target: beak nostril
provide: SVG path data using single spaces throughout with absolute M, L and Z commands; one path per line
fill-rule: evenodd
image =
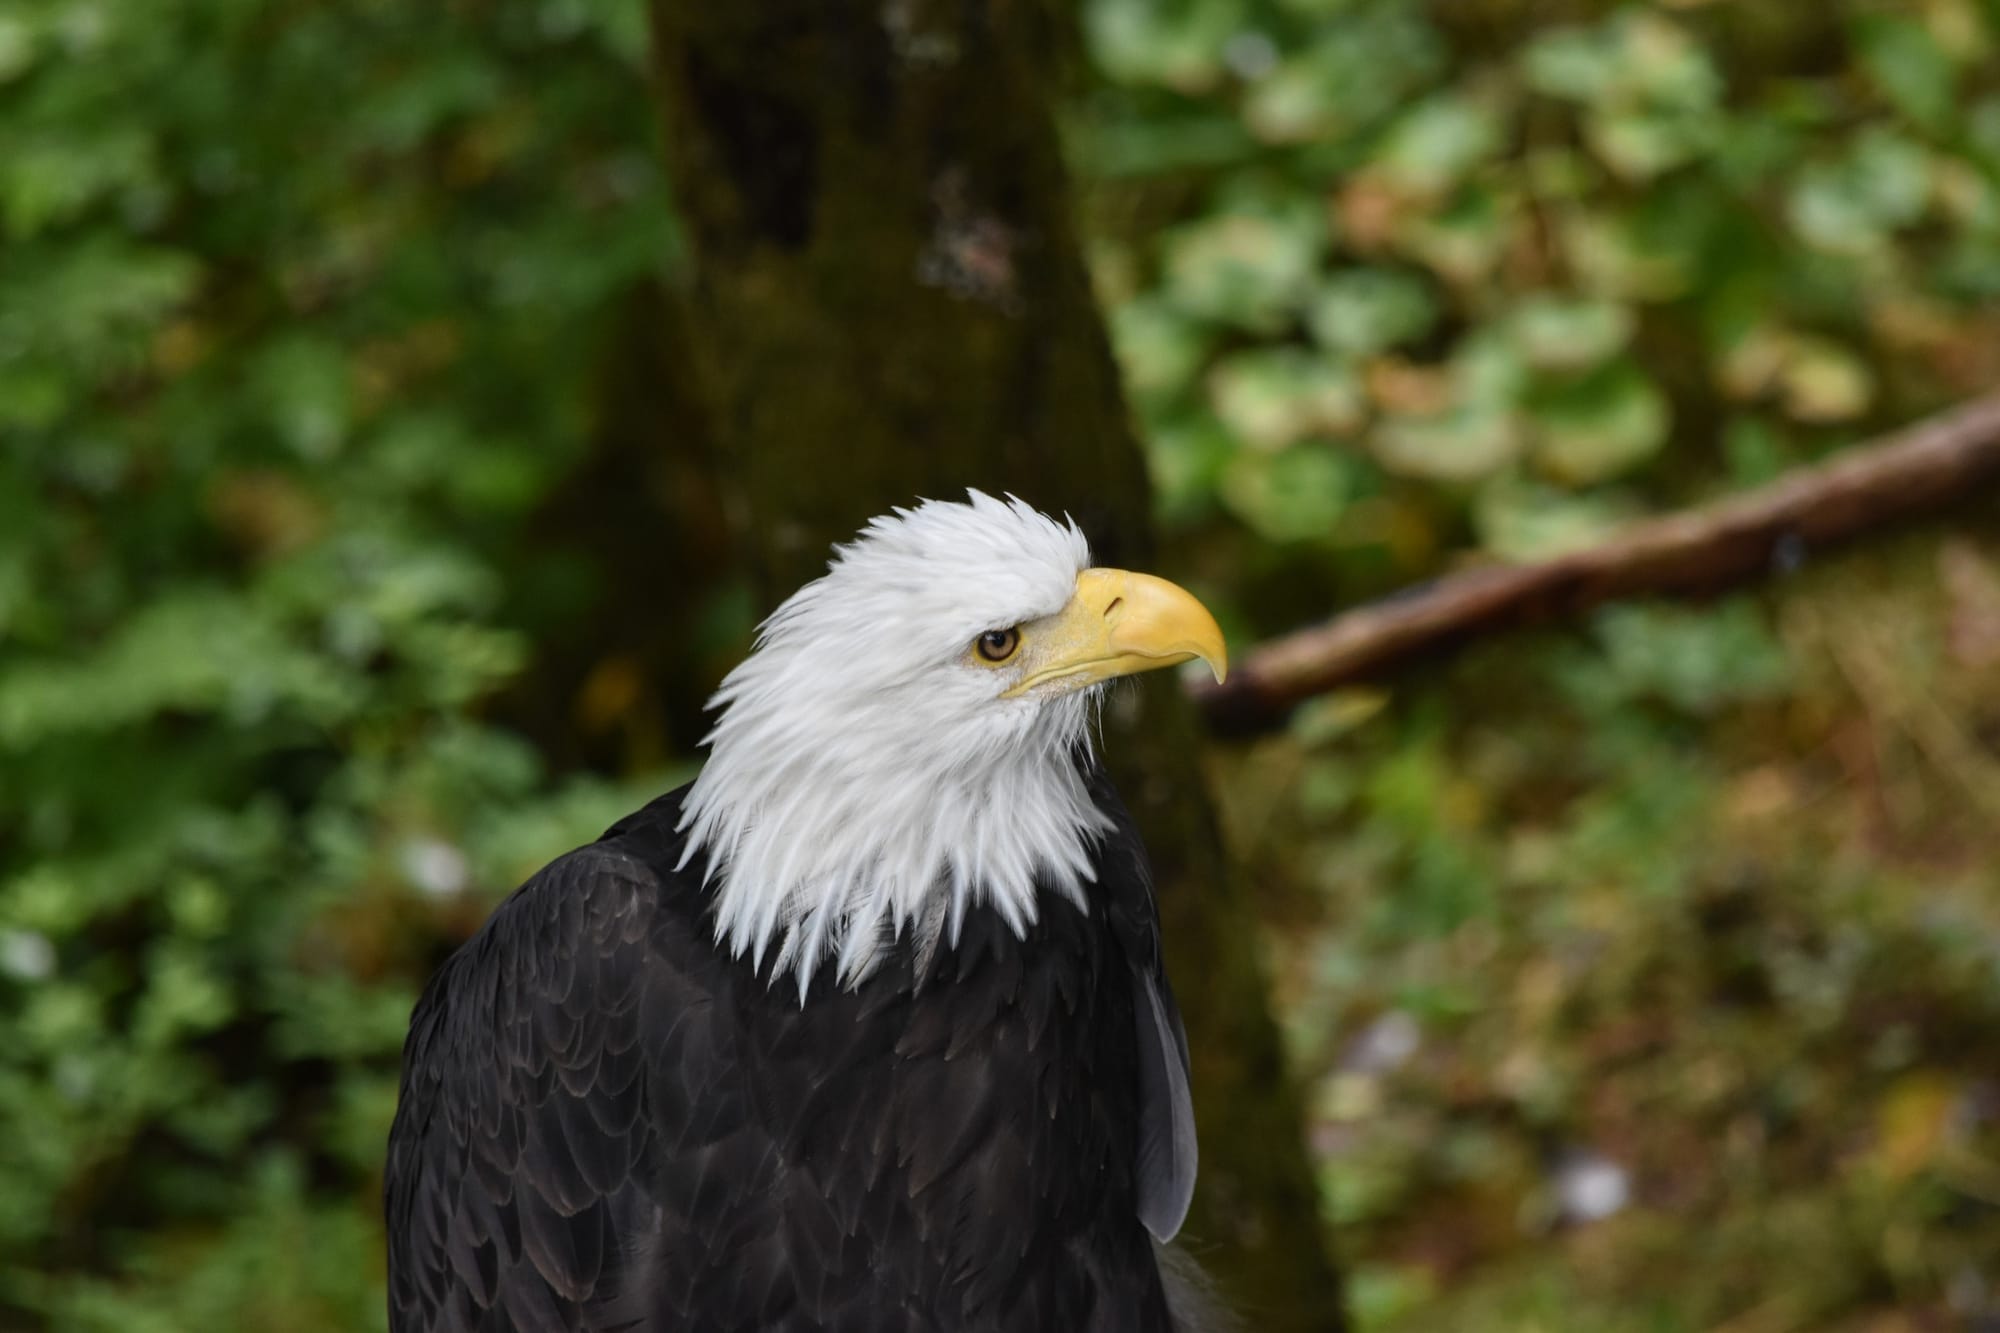
M 1119 596 L 1114 598 L 1107 606 L 1104 613 L 1105 618 L 1109 618 L 1116 612 L 1123 602 L 1123 597 Z

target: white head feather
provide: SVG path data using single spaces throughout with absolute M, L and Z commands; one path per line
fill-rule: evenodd
M 1016 499 L 998 500 L 973 490 L 967 503 L 929 501 L 872 521 L 853 543 L 837 548 L 827 574 L 800 589 L 763 623 L 754 652 L 727 676 L 709 706 L 720 710 L 706 762 L 684 805 L 685 865 L 701 848 L 708 851 L 718 942 L 760 966 L 775 943 L 773 974 L 793 973 L 802 997 L 821 962 L 833 960 L 844 985 L 866 976 L 898 935 L 944 930 L 953 942 L 969 908 L 989 904 L 1020 934 L 1038 918 L 1037 883 L 1083 906 L 1083 886 L 1093 879 L 1090 849 L 1110 823 L 1091 800 L 1076 758 L 1086 740 L 1090 691 L 1003 699 L 1014 676 L 969 661 L 969 647 L 981 633 L 1056 614 L 1068 603 L 1090 556 L 1075 523 L 1058 523 Z

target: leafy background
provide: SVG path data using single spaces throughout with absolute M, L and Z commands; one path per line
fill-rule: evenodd
M 0 33 L 0 1325 L 72 1330 L 380 1328 L 379 1160 L 407 1009 L 427 972 L 523 874 L 688 771 L 700 688 L 742 646 L 748 603 L 697 524 L 608 546 L 574 518 L 611 477 L 639 477 L 658 513 L 701 509 L 672 427 L 634 428 L 653 300 L 679 264 L 646 92 L 644 10 L 634 1 L 7 0 Z M 1361 1329 L 1936 1330 L 2000 1317 L 2000 714 L 2000 545 L 1989 496 L 1946 524 L 1786 573 L 1762 590 L 1700 607 L 1632 606 L 1319 702 L 1280 735 L 1213 753 L 1214 786 L 1270 923 L 1279 1010 L 1312 1093 L 1314 1150 Z M 1239 645 L 1480 557 L 1541 555 L 1596 538 L 1620 521 L 1750 485 L 2000 379 L 2000 3 L 1087 0 L 1065 117 L 1097 279 L 1148 447 L 1175 570 L 1216 604 Z M 615 627 L 636 586 L 657 595 L 666 635 Z

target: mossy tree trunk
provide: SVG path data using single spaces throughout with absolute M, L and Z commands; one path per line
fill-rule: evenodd
M 1076 238 L 1044 79 L 1054 60 L 1055 17 L 1033 0 L 654 0 L 657 87 L 665 106 L 669 165 L 693 257 L 685 330 L 724 487 L 766 606 L 823 569 L 828 546 L 891 505 L 978 488 L 1013 493 L 1079 520 L 1102 563 L 1157 569 L 1144 470 Z M 1340 1326 L 1337 1285 L 1322 1244 L 1297 1099 L 1286 1077 L 1245 896 L 1231 883 L 1201 779 L 1195 719 L 1170 680 L 1154 678 L 1113 721 L 1107 746 L 1115 774 L 1145 833 L 1159 879 L 1173 976 L 1190 1029 L 1203 1155 L 1201 1186 L 1186 1232 L 1193 1250 L 1261 1329 L 1326 1331 Z

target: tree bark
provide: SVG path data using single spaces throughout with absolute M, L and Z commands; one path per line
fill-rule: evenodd
M 2000 394 L 1996 392 L 1756 489 L 1705 506 L 1636 523 L 1595 546 L 1539 562 L 1473 568 L 1260 645 L 1241 658 L 1227 683 L 1198 685 L 1190 691 L 1218 732 L 1239 733 L 1277 724 L 1297 704 L 1315 694 L 1380 675 L 1391 668 L 1479 635 L 1551 622 L 1624 597 L 1709 593 L 1746 579 L 1791 568 L 1826 546 L 1958 501 L 2000 478 Z
M 766 606 L 823 570 L 828 548 L 892 505 L 980 488 L 1075 516 L 1101 563 L 1153 567 L 1148 484 L 1070 217 L 1068 191 L 1043 77 L 1052 54 L 1053 16 L 1030 0 L 653 0 L 657 85 L 666 117 L 669 168 L 693 257 L 686 319 L 724 487 Z M 1337 1284 L 1320 1238 L 1315 1181 L 1302 1146 L 1300 1108 L 1268 1009 L 1252 913 L 1230 874 L 1200 777 L 1197 718 L 1172 681 L 1155 679 L 1108 719 L 1107 758 L 1147 838 L 1159 882 L 1171 970 L 1188 1021 L 1203 1155 L 1200 1189 L 1186 1231 L 1197 1256 L 1264 1329 L 1329 1330 L 1340 1328 Z

